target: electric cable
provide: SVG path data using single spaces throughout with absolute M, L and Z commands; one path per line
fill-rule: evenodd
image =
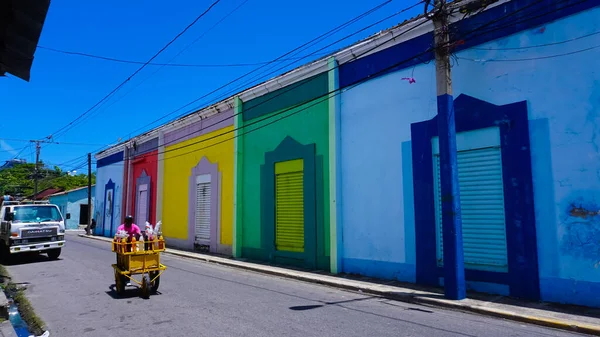
M 336 32 L 367 16 L 394 0 L 386 0 L 386 1 L 376 6 L 354 18 L 305 43 L 278 57 L 270 61 L 266 64 L 243 75 L 231 81 L 207 94 L 183 106 L 160 118 L 132 132 L 135 132 L 162 120 L 167 117 L 192 104 L 203 98 L 204 98 L 231 84 L 260 69 L 267 65 L 275 62 L 300 49 L 300 50 L 310 44 Z M 102 147 L 95 151 L 96 152 L 103 150 L 106 147 Z M 417 4 L 423 3 L 421 1 Z M 174 119 L 177 120 L 178 116 Z
M 246 124 L 239 128 L 222 133 L 209 138 L 185 145 L 160 152 L 160 154 L 179 150 L 183 148 L 195 145 L 202 142 L 217 138 L 228 133 L 234 132 L 251 125 L 259 123 L 293 109 L 297 108 L 297 106 L 286 109 L 262 119 Z M 321 96 L 321 97 L 326 96 L 325 100 L 313 104 L 288 115 L 242 134 L 243 135 L 267 126 L 272 124 L 277 121 L 287 118 L 315 105 L 323 102 L 329 99 L 329 95 L 333 94 L 336 95 L 342 92 L 340 90 L 351 90 L 346 88 L 338 89 Z M 362 82 L 371 78 L 371 77 L 388 70 L 397 67 L 400 63 L 404 63 L 432 51 L 431 48 L 424 52 L 414 56 L 411 58 L 391 66 L 377 73 L 362 79 L 355 83 L 350 84 L 348 87 L 353 87 Z M 222 141 L 199 149 L 162 159 L 163 160 L 171 159 L 179 156 L 184 155 L 210 147 L 217 145 L 224 142 L 229 141 L 240 136 L 240 134 Z M 521 8 L 521 9 L 510 13 L 493 21 L 496 22 L 500 20 L 513 15 L 526 8 Z M 489 22 L 465 34 L 465 36 L 485 26 L 489 25 L 494 22 Z M 449 46 L 461 39 L 457 39 L 448 43 Z M 563 8 L 560 8 L 555 11 L 561 10 Z M 301 106 L 308 102 L 298 105 Z M 311 101 L 314 102 L 314 97 Z M 146 155 L 139 155 L 142 157 Z M 489 33 L 488 31 L 483 34 Z M 441 45 L 436 48 L 442 47 Z M 199 132 L 198 130 L 193 133 Z M 337 91 L 339 93 L 333 93 Z M 541 2 L 542 0 L 537 1 Z
M 268 62 L 262 66 L 244 74 L 243 75 L 192 101 L 169 113 L 133 131 L 133 133 L 152 125 L 197 102 L 202 99 L 207 97 L 230 85 L 263 68 L 271 64 L 279 61 L 291 54 L 295 52 L 304 50 L 309 47 L 345 28 L 378 10 L 394 0 L 387 0 L 354 18 L 334 28 L 303 44 Z M 166 122 L 167 123 L 175 121 L 181 117 L 181 114 L 170 121 Z M 300 58 L 300 60 L 310 56 L 314 55 L 314 52 L 312 53 Z M 184 115 L 188 115 L 198 109 L 192 109 L 191 112 L 184 113 Z M 417 4 L 423 3 L 420 0 Z
M 164 153 L 178 150 L 184 147 L 179 147 L 177 148 L 171 149 L 167 151 L 161 152 Z M 490 24 L 493 22 L 488 22 L 488 23 L 482 26 L 477 28 L 475 31 L 478 29 L 482 28 L 482 27 Z M 497 20 L 503 19 L 508 16 L 507 14 L 505 17 L 499 18 L 493 21 L 499 21 Z M 516 14 L 516 12 L 521 11 L 519 10 L 517 11 L 510 13 L 511 16 L 512 15 Z M 246 124 L 248 125 L 244 125 L 245 128 L 251 124 Z M 165 158 L 164 160 L 172 158 L 173 157 L 168 157 L 170 158 Z M 217 137 L 223 135 L 221 134 L 219 135 L 215 136 Z M 201 141 L 206 141 L 209 139 L 205 139 Z M 416 57 L 410 58 L 412 59 L 417 57 L 419 56 L 414 56 Z M 263 121 L 266 119 L 262 119 L 259 121 Z M 428 53 L 427 52 L 427 51 L 423 53 L 422 54 Z M 396 65 L 392 66 L 394 67 L 398 66 Z M 195 131 L 194 133 L 198 132 L 199 131 Z M 190 145 L 195 145 L 193 144 L 187 144 Z M 198 149 L 194 151 L 201 150 L 199 149 Z M 521 10 L 522 10 L 526 8 L 522 8 Z M 284 110 L 282 113 L 285 112 Z M 369 79 L 371 77 L 370 75 Z M 217 144 L 212 145 L 213 146 Z
M 52 133 L 54 139 L 61 136 L 61 131 L 67 131 L 72 125 L 85 116 L 100 104 L 106 100 L 122 87 L 149 64 L 153 60 L 165 50 L 173 43 L 190 28 L 209 12 L 211 11 L 213 7 L 217 5 L 221 0 L 216 0 L 202 13 L 191 23 L 171 40 L 162 48 L 156 53 L 144 64 L 133 73 L 129 76 L 120 84 L 116 87 L 99 101 L 86 111 L 70 122 L 61 128 L 56 131 Z
M 459 59 L 467 60 L 475 62 L 517 62 L 530 61 L 548 59 L 567 56 L 576 54 L 596 49 L 600 48 L 600 45 L 590 47 L 570 52 L 563 53 L 559 54 L 544 56 L 540 56 L 527 58 L 507 59 L 475 59 L 463 57 L 459 57 Z

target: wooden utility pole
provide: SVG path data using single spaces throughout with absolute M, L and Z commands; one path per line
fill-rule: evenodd
M 39 160 L 41 145 L 40 147 L 40 142 L 41 141 L 38 140 L 34 141 L 36 145 L 36 157 L 35 161 L 34 180 L 34 195 L 33 199 L 36 200 L 38 192 L 38 188 L 39 170 Z
M 434 25 L 434 36 L 436 63 L 438 126 L 440 161 L 441 195 L 442 201 L 442 225 L 444 284 L 446 299 L 460 300 L 466 298 L 466 291 L 463 250 L 461 209 L 458 172 L 456 134 L 450 60 L 449 15 L 445 0 L 435 0 L 435 12 L 432 17 Z
M 88 187 L 87 191 L 88 209 L 88 216 L 87 223 L 86 232 L 89 236 L 91 234 L 91 230 L 92 208 L 92 203 L 91 194 L 92 180 L 91 157 L 91 153 L 88 153 L 87 157 L 88 161 Z

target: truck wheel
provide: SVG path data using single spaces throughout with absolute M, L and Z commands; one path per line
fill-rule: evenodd
M 47 254 L 50 260 L 54 260 L 58 259 L 61 253 L 61 248 L 57 248 L 59 249 L 53 249 L 48 251 Z

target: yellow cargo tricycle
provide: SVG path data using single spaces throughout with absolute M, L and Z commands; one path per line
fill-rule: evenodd
M 160 263 L 160 253 L 165 251 L 165 243 L 162 236 L 153 240 L 136 242 L 134 238 L 132 242 L 120 240 L 117 238 L 113 239 L 112 246 L 112 251 L 116 253 L 117 263 L 112 265 L 114 269 L 116 291 L 118 295 L 122 295 L 128 282 L 130 281 L 134 282 L 140 286 L 142 297 L 146 299 L 152 294 L 156 293 L 158 289 L 161 275 L 167 268 Z M 141 275 L 141 280 L 137 280 L 133 275 Z

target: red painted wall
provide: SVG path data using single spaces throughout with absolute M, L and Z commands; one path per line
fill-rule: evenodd
M 137 194 L 136 187 L 136 180 L 142 175 L 142 171 L 145 170 L 146 174 L 151 177 L 150 190 L 150 200 L 149 219 L 150 223 L 155 224 L 156 222 L 156 199 L 157 171 L 158 167 L 157 163 L 158 157 L 158 151 L 156 150 L 134 157 L 132 163 L 132 181 L 129 182 L 131 187 L 130 188 L 129 196 L 130 208 L 131 209 L 130 213 L 135 219 L 136 213 L 135 207 L 137 202 L 136 199 Z M 136 223 L 143 232 L 145 223 L 137 223 L 137 220 Z

